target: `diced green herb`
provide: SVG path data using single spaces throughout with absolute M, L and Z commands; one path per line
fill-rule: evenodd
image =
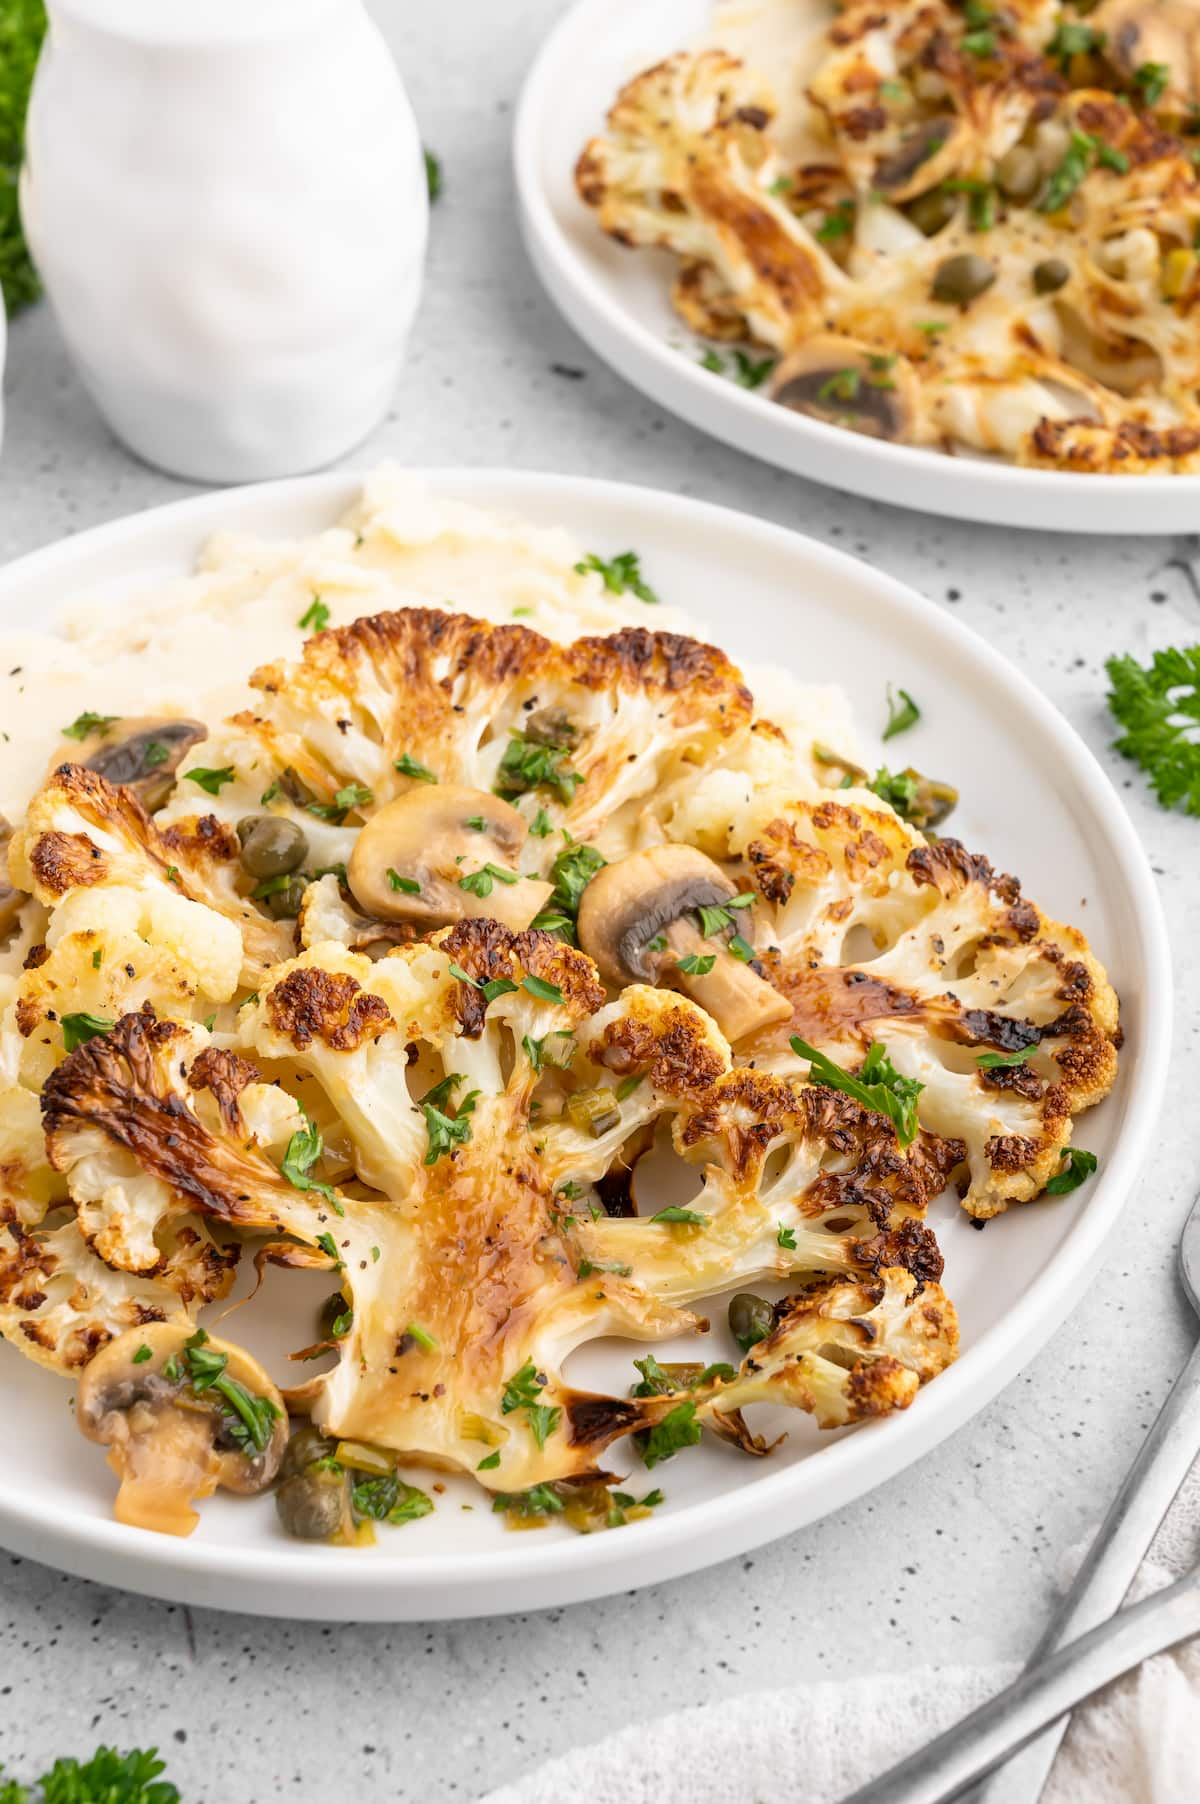
M 321 632 L 327 627 L 330 617 L 330 611 L 320 598 L 319 594 L 315 594 L 310 605 L 297 623 L 300 630 L 304 631 Z
M 387 878 L 390 888 L 394 891 L 409 894 L 420 894 L 421 886 L 416 880 L 403 876 L 390 866 L 387 871 Z
M 316 1236 L 316 1244 L 333 1262 L 338 1270 L 344 1269 L 344 1264 L 335 1241 L 331 1233 L 327 1229 Z
M 479 1461 L 476 1468 L 477 1471 L 491 1470 L 498 1468 L 501 1458 L 500 1450 L 498 1449 Z
M 438 778 L 428 767 L 406 752 L 393 764 L 397 772 L 413 780 L 436 785 Z
M 1051 59 L 1058 62 L 1060 68 L 1065 71 L 1072 57 L 1090 54 L 1104 46 L 1104 33 L 1080 21 L 1067 21 L 1059 24 L 1044 53 Z
M 594 554 L 589 554 L 574 566 L 577 573 L 585 574 L 595 572 L 601 576 L 606 589 L 617 594 L 629 592 L 645 603 L 653 605 L 659 603 L 659 597 L 643 578 L 640 568 L 639 555 L 631 550 L 617 555 L 607 561 Z
M 305 1126 L 290 1137 L 281 1168 L 282 1175 L 296 1188 L 303 1192 L 315 1192 L 323 1196 L 337 1214 L 345 1213 L 331 1186 L 313 1179 L 307 1174 L 322 1155 L 324 1150 L 323 1137 L 318 1127 L 305 1115 Z
M 1134 72 L 1134 81 L 1140 90 L 1143 103 L 1148 107 L 1154 108 L 1163 97 L 1169 85 L 1171 77 L 1171 69 L 1169 64 L 1149 61 L 1140 65 Z
M 846 1094 L 867 1108 L 886 1115 L 893 1123 L 901 1146 L 908 1146 L 915 1139 L 918 1127 L 917 1100 L 924 1087 L 918 1080 L 905 1077 L 896 1070 L 882 1043 L 872 1042 L 858 1077 L 853 1076 L 799 1036 L 791 1036 L 790 1043 L 792 1050 L 810 1063 L 810 1079 Z
M 309 802 L 306 810 L 319 819 L 337 825 L 343 824 L 348 811 L 370 805 L 374 799 L 372 790 L 367 786 L 356 783 L 351 783 L 337 790 L 331 802 Z
M 136 1349 L 131 1358 L 131 1364 L 138 1364 L 144 1363 L 150 1360 L 152 1356 L 152 1350 L 149 1345 L 144 1343 Z
M 856 369 L 848 367 L 837 371 L 826 380 L 817 391 L 817 400 L 832 402 L 850 402 L 858 395 L 861 379 L 860 372 Z
M 529 994 L 537 999 L 559 1004 L 564 1002 L 563 990 L 558 986 L 529 972 L 522 980 L 522 986 Z
M 441 162 L 437 155 L 426 148 L 423 153 L 427 180 L 428 198 L 432 205 L 440 198 L 443 186 L 443 174 Z
M 529 831 L 531 835 L 540 838 L 545 838 L 553 832 L 553 823 L 544 808 L 539 807 L 530 825 Z
M 427 1516 L 433 1511 L 433 1502 L 426 1493 L 402 1480 L 397 1472 L 354 1480 L 351 1489 L 351 1506 L 356 1517 L 399 1525 Z
M 752 963 L 756 956 L 755 947 L 740 932 L 734 934 L 729 941 L 727 949 L 733 957 L 746 964 Z
M 702 1226 L 708 1225 L 709 1216 L 687 1208 L 672 1205 L 661 1210 L 649 1218 L 652 1224 Z
M 561 1408 L 541 1405 L 537 1401 L 545 1386 L 545 1380 L 541 1378 L 530 1358 L 506 1384 L 501 1400 L 501 1412 L 508 1415 L 520 1409 L 524 1412 L 539 1449 L 544 1448 L 547 1439 L 557 1426 L 562 1414 Z
M 197 767 L 184 773 L 186 779 L 194 783 L 207 793 L 214 796 L 220 793 L 221 788 L 235 780 L 234 767 L 206 768 Z
M 815 234 L 818 240 L 825 243 L 833 242 L 842 237 L 850 234 L 854 227 L 856 210 L 854 201 L 847 199 L 839 202 L 825 217 Z
M 985 1052 L 977 1057 L 976 1063 L 979 1068 L 990 1069 L 1013 1067 L 1023 1064 L 1038 1050 L 1036 1041 L 1017 1050 L 1005 1053 Z
M 1082 1148 L 1069 1147 L 1062 1150 L 1063 1166 L 1050 1178 L 1045 1187 L 1046 1194 L 1053 1195 L 1067 1194 L 1080 1186 L 1098 1168 L 1098 1156 Z
M 438 1343 L 435 1337 L 416 1322 L 409 1322 L 403 1332 L 426 1352 L 431 1353 L 438 1350 Z
M 76 741 L 81 741 L 93 735 L 105 737 L 110 727 L 120 717 L 116 715 L 104 715 L 86 710 L 78 715 L 73 723 L 61 729 L 63 736 Z
M 494 793 L 511 798 L 542 787 L 550 789 L 563 804 L 569 804 L 575 791 L 584 780 L 582 775 L 571 767 L 569 748 L 565 746 L 530 742 L 523 735 L 513 734 L 499 764 Z
M 888 719 L 882 735 L 883 740 L 887 741 L 914 726 L 921 717 L 921 711 L 907 690 L 899 688 L 895 699 L 889 684 L 887 691 Z
M 670 1458 L 681 1449 L 698 1443 L 701 1438 L 701 1426 L 696 1420 L 696 1404 L 689 1402 L 682 1402 L 674 1407 L 662 1420 L 637 1438 L 642 1459 L 647 1468 L 652 1468 Z
M 797 1244 L 794 1229 L 779 1223 L 777 1230 L 777 1242 L 780 1247 L 787 1250 L 795 1250 Z
M 103 955 L 102 948 L 98 947 L 93 951 L 91 963 L 93 969 L 97 970 L 101 967 Z
M 108 1032 L 116 1025 L 114 1019 L 82 1011 L 62 1015 L 60 1024 L 62 1028 L 65 1052 L 70 1053 L 93 1038 Z
M 677 969 L 688 975 L 702 976 L 708 974 L 712 969 L 715 963 L 715 954 L 704 955 L 688 954 L 677 960 Z
M 519 881 L 519 874 L 493 863 L 487 863 L 481 869 L 458 878 L 458 887 L 481 898 L 485 898 L 491 894 L 496 881 L 511 886 Z

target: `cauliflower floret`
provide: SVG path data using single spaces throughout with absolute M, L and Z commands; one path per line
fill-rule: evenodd
M 65 1187 L 47 1162 L 38 1097 L 33 1091 L 19 1086 L 0 1088 L 0 1222 L 16 1222 L 25 1227 L 36 1226 L 53 1204 L 63 1199 Z
M 24 1042 L 18 1064 L 21 1080 L 37 1088 L 65 1052 L 64 1035 L 73 1038 L 80 1021 L 110 1021 L 145 1004 L 176 1018 L 206 1015 L 235 994 L 242 962 L 242 941 L 236 925 L 215 911 L 151 883 L 140 888 L 118 885 L 72 890 L 53 913 L 45 937 L 46 956 L 20 976 L 13 1001 L 0 1018 L 0 1033 L 15 1031 Z

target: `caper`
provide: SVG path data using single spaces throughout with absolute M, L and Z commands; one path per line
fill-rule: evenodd
M 1039 158 L 1031 147 L 1017 144 L 1011 147 L 998 161 L 995 172 L 997 184 L 1005 195 L 1015 199 L 1028 199 L 1034 194 L 1043 179 Z
M 996 268 L 986 259 L 974 253 L 961 253 L 944 260 L 935 269 L 932 286 L 932 297 L 939 301 L 963 305 L 984 292 L 995 281 Z
M 301 828 L 291 821 L 280 816 L 259 815 L 245 817 L 238 823 L 237 830 L 242 847 L 240 859 L 245 870 L 259 880 L 296 871 L 309 853 L 307 839 Z
M 1049 294 L 1061 289 L 1070 279 L 1071 271 L 1069 266 L 1063 259 L 1051 258 L 1042 261 L 1035 265 L 1032 274 L 1033 287 L 1038 294 Z
M 266 892 L 255 897 L 271 917 L 276 920 L 295 919 L 298 915 L 308 886 L 304 877 L 298 873 L 265 880 L 262 887 Z
M 907 207 L 907 216 L 927 238 L 933 236 L 953 218 L 956 212 L 956 202 L 954 196 L 943 187 L 936 187 L 921 195 Z
M 342 1528 L 347 1518 L 349 1485 L 345 1473 L 326 1468 L 321 1470 L 308 1469 L 285 1478 L 275 1492 L 276 1509 L 283 1527 L 292 1536 L 309 1541 L 328 1540 Z
M 305 1471 L 307 1467 L 323 1459 L 333 1457 L 336 1443 L 310 1423 L 305 1423 L 291 1434 L 283 1455 L 280 1470 L 281 1476 L 286 1478 Z
M 737 1293 L 730 1302 L 728 1310 L 729 1327 L 736 1341 L 744 1352 L 769 1335 L 774 1327 L 775 1317 L 774 1306 L 767 1300 L 753 1293 Z

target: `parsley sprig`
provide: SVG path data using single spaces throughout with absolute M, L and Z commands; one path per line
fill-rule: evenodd
M 529 1359 L 506 1384 L 501 1401 L 501 1414 L 510 1414 L 519 1410 L 523 1411 L 539 1450 L 544 1449 L 547 1439 L 557 1426 L 562 1414 L 561 1408 L 542 1405 L 538 1401 L 546 1382 L 537 1371 L 533 1361 Z
M 1187 814 L 1200 815 L 1200 645 L 1157 651 L 1146 667 L 1127 655 L 1111 657 L 1105 664 L 1110 686 L 1107 705 L 1124 731 L 1114 743 L 1115 749 L 1138 764 L 1149 777 L 1157 799 L 1164 808 L 1182 807 Z
M 324 1151 L 323 1137 L 319 1128 L 305 1115 L 305 1126 L 290 1137 L 281 1168 L 282 1175 L 298 1190 L 315 1192 L 323 1196 L 338 1215 L 344 1214 L 344 1209 L 331 1186 L 310 1177 L 311 1168 L 320 1158 Z
M 420 1104 L 426 1123 L 428 1145 L 424 1160 L 426 1166 L 434 1165 L 440 1157 L 457 1147 L 470 1142 L 472 1129 L 470 1117 L 474 1112 L 479 1093 L 478 1089 L 469 1090 L 457 1103 L 451 1104 L 452 1092 L 465 1081 L 462 1074 L 450 1073 L 426 1093 Z M 445 1106 L 453 1106 L 455 1110 L 453 1117 L 445 1112 Z

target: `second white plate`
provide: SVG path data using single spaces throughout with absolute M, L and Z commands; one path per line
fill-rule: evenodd
M 586 140 L 603 129 L 604 116 L 624 80 L 687 44 L 705 27 L 712 0 L 577 0 L 545 42 L 526 80 L 516 118 L 514 148 L 516 185 L 524 237 L 538 275 L 570 323 L 602 358 L 655 401 L 705 432 L 766 461 L 839 490 L 938 514 L 1008 526 L 1095 533 L 1161 534 L 1194 530 L 1200 513 L 1200 475 L 1128 477 L 1045 471 L 882 442 L 787 410 L 700 367 L 690 334 L 670 305 L 669 290 L 675 259 L 663 251 L 630 252 L 605 236 L 574 190 L 573 169 Z

